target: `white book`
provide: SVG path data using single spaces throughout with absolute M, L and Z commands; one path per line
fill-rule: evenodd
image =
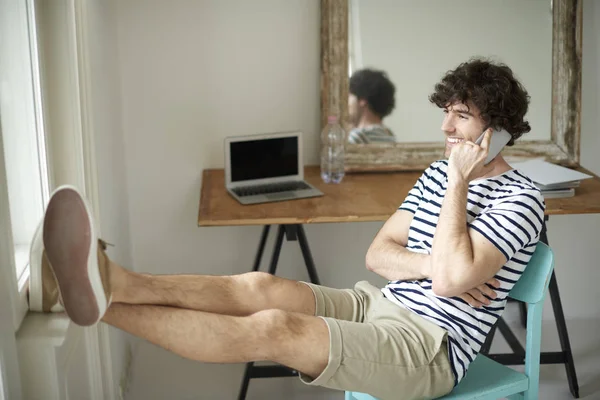
M 574 187 L 569 189 L 555 190 L 546 191 L 542 191 L 542 194 L 545 199 L 561 198 L 572 197 L 575 195 L 575 191 Z
M 578 180 L 576 181 L 572 181 L 561 183 L 546 185 L 541 184 L 539 183 L 535 183 L 535 186 L 539 188 L 541 190 L 555 190 L 562 189 L 575 188 L 580 186 L 580 181 Z
M 552 185 L 592 178 L 592 176 L 575 170 L 554 164 L 538 159 L 521 162 L 517 162 L 511 163 L 511 166 L 530 178 L 533 182 L 545 185 Z

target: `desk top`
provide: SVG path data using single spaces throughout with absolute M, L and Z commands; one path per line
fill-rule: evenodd
M 421 174 L 421 172 L 368 173 L 360 174 L 347 174 L 340 184 L 326 184 L 321 180 L 319 166 L 307 166 L 305 170 L 305 179 L 323 192 L 324 196 L 304 199 L 248 205 L 242 205 L 229 195 L 224 186 L 224 169 L 208 169 L 203 171 L 203 177 L 200 200 L 198 222 L 199 226 L 219 226 L 320 223 L 371 221 L 385 221 L 394 213 Z M 573 214 L 600 213 L 600 179 L 589 171 L 579 167 L 580 171 L 595 177 L 581 181 L 581 186 L 576 188 L 575 197 L 546 200 L 546 215 Z

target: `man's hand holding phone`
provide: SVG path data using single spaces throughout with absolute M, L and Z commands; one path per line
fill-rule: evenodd
M 449 158 L 449 167 L 448 174 L 450 182 L 460 180 L 468 183 L 472 180 L 489 172 L 492 168 L 486 166 L 485 161 L 488 155 L 488 151 L 492 135 L 492 129 L 487 129 L 483 135 L 483 139 L 479 145 L 469 141 L 463 142 L 457 145 L 453 148 Z

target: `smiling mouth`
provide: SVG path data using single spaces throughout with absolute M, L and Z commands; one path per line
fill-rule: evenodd
M 457 138 L 449 137 L 445 140 L 450 144 L 456 144 L 460 143 L 464 141 L 465 140 L 461 138 Z

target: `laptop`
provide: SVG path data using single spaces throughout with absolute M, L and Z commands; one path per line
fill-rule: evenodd
M 304 180 L 304 170 L 302 148 L 302 132 L 283 132 L 247 136 L 229 137 L 225 138 L 225 185 L 228 193 L 242 204 L 253 204 L 322 196 L 322 192 Z

